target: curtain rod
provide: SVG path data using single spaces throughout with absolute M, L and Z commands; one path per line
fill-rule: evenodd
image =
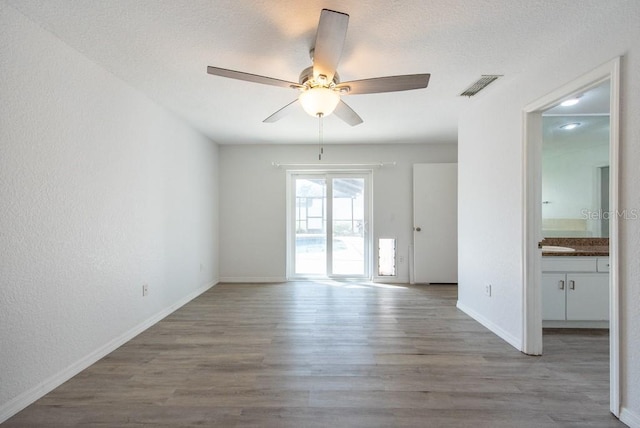
M 390 162 L 362 163 L 343 163 L 339 164 L 317 163 L 280 163 L 274 161 L 271 165 L 277 168 L 286 167 L 321 167 L 319 168 L 328 167 L 375 167 L 379 168 L 387 166 L 396 166 L 396 161 Z

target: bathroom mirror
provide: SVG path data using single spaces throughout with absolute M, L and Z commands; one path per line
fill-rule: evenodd
M 609 149 L 610 121 L 609 114 L 610 84 L 608 80 L 586 91 L 575 98 L 551 108 L 543 113 L 542 186 L 542 225 L 544 237 L 608 237 L 609 199 Z

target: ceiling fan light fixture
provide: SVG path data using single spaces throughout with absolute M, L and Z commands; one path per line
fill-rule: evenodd
M 324 87 L 314 87 L 302 92 L 299 96 L 299 101 L 306 113 L 314 117 L 331 115 L 340 101 L 340 95 L 334 90 Z

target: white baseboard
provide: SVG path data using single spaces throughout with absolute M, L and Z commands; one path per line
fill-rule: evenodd
M 160 311 L 151 317 L 82 358 L 39 384 L 0 406 L 0 424 L 19 412 L 79 373 L 101 359 L 181 307 L 209 289 L 217 284 L 217 282 L 212 282 L 199 288 L 168 307 Z
M 398 277 L 378 276 L 374 276 L 372 282 L 377 283 L 382 283 L 403 284 L 409 284 L 409 277 Z
M 457 301 L 456 307 L 461 310 L 465 313 L 488 329 L 495 334 L 520 351 L 524 350 L 522 341 L 504 330 L 500 327 L 494 323 L 459 301 Z
M 609 321 L 550 321 L 542 320 L 542 328 L 560 328 L 583 329 L 609 329 Z
M 219 282 L 222 283 L 276 283 L 287 282 L 287 279 L 284 277 L 222 277 Z
M 632 428 L 640 428 L 640 416 L 632 411 L 622 406 L 620 413 L 620 421 Z
M 301 281 L 326 281 L 326 278 L 310 278 L 288 279 L 285 277 L 221 277 L 219 283 L 279 283 Z M 397 283 L 408 284 L 408 277 L 374 277 L 371 282 L 378 283 Z M 343 281 L 355 281 L 357 280 L 345 279 Z M 340 282 L 342 279 L 333 279 Z

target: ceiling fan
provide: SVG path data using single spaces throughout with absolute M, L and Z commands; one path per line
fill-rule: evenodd
M 349 125 L 354 126 L 363 122 L 362 118 L 341 99 L 341 95 L 366 94 L 389 92 L 426 88 L 431 74 L 418 74 L 382 77 L 345 82 L 341 82 L 336 70 L 341 56 L 348 26 L 349 14 L 323 9 L 321 13 L 316 35 L 315 44 L 310 53 L 313 66 L 304 69 L 300 74 L 298 83 L 218 67 L 208 66 L 206 70 L 209 74 L 251 82 L 294 89 L 300 91 L 298 98 L 266 118 L 263 122 L 272 123 L 286 116 L 299 102 L 309 115 L 322 118 L 332 113 Z

